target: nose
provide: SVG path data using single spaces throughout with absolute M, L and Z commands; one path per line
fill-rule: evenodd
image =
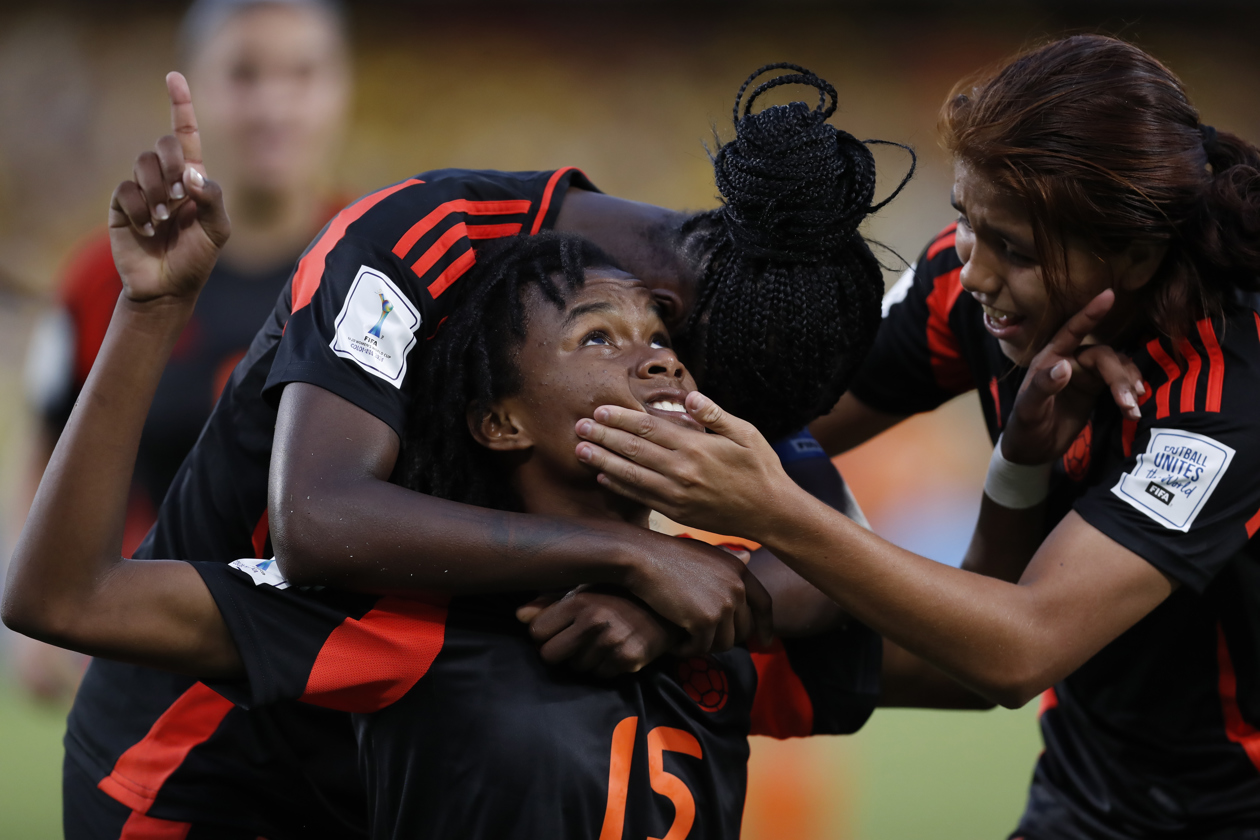
M 956 237 L 956 249 L 959 257 L 963 264 L 959 277 L 960 283 L 965 290 L 993 297 L 1000 293 L 1004 280 L 989 249 L 980 242 L 969 232 L 965 235 L 960 232 Z
M 671 348 L 654 348 L 640 363 L 636 372 L 639 377 L 645 379 L 649 378 L 666 377 L 672 379 L 682 379 L 685 369 Z

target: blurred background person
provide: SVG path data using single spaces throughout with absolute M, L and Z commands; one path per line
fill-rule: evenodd
M 206 164 L 224 188 L 235 233 L 174 352 L 146 422 L 132 488 L 123 546 L 128 556 L 149 529 L 175 472 L 194 442 L 230 374 L 271 309 L 302 249 L 345 201 L 335 193 L 334 167 L 343 142 L 351 94 L 351 67 L 343 8 L 330 0 L 198 0 L 188 9 L 179 31 L 179 55 L 197 99 Z M 103 228 L 86 238 L 67 262 L 57 290 L 57 307 L 41 318 L 27 358 L 26 390 L 39 420 L 31 487 L 37 482 L 98 351 L 122 286 L 111 258 L 108 238 Z M 62 701 L 72 695 L 84 668 L 82 657 L 18 637 L 12 644 L 17 671 L 24 688 L 39 698 Z

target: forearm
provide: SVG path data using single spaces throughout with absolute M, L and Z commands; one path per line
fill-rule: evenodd
M 1009 582 L 1017 582 L 1044 538 L 1045 503 L 1021 510 L 1015 510 L 999 505 L 987 496 L 983 494 L 977 524 L 962 565 L 963 569 Z
M 5 600 L 5 617 L 25 626 L 32 620 L 60 626 L 76 618 L 109 572 L 121 562 L 121 537 L 130 480 L 145 416 L 161 375 L 164 363 L 192 309 L 193 300 L 139 306 L 121 297 L 102 349 L 75 408 L 47 466 L 10 565 Z
M 520 590 L 567 589 L 582 583 L 629 584 L 631 572 L 624 549 L 625 541 L 650 539 L 652 535 L 631 526 L 490 510 L 427 496 L 367 475 L 349 483 L 314 481 L 300 499 L 293 492 L 272 500 L 272 508 L 285 507 L 284 515 L 273 518 L 272 541 L 283 570 L 292 581 L 305 585 L 329 585 L 363 592 L 409 592 L 435 589 L 454 594 Z
M 937 668 L 885 638 L 883 649 L 883 660 L 879 706 L 884 707 L 896 707 L 965 710 L 983 710 L 993 708 L 995 703 L 967 689 Z
M 801 493 L 791 503 L 780 507 L 761 540 L 781 559 L 854 616 L 895 643 L 921 657 L 983 696 L 1007 706 L 1020 706 L 1052 681 L 1059 658 L 1051 649 L 1056 634 L 1045 632 L 1046 622 L 1028 588 L 945 566 L 900 549 Z

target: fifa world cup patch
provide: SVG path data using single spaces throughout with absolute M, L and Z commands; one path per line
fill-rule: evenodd
M 334 336 L 329 346 L 337 356 L 353 361 L 366 371 L 401 389 L 406 373 L 408 355 L 417 343 L 416 335 L 422 320 L 418 310 L 382 272 L 363 265 L 352 283 L 336 322 Z
M 1204 435 L 1178 430 L 1155 429 L 1145 452 L 1139 455 L 1134 470 L 1123 474 L 1111 492 L 1166 528 L 1187 532 L 1215 489 L 1235 455 L 1234 449 Z
M 277 565 L 274 558 L 268 560 L 256 559 L 240 559 L 232 562 L 228 565 L 251 576 L 255 586 L 266 584 L 282 590 L 289 588 L 290 584 Z

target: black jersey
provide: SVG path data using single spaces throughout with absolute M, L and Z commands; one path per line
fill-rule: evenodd
M 726 838 L 738 836 L 742 816 L 749 733 L 786 737 L 853 732 L 864 723 L 877 702 L 880 638 L 856 623 L 806 640 L 778 641 L 762 652 L 742 649 L 692 659 L 663 658 L 636 674 L 600 682 L 543 662 L 525 627 L 512 614 L 521 597 L 420 600 L 289 589 L 272 561 L 238 561 L 232 564 L 195 564 L 217 602 L 245 663 L 247 680 L 213 687 L 245 706 L 291 699 L 355 713 L 361 771 L 367 785 L 373 838 L 573 838 Z
M 225 562 L 240 557 L 270 556 L 266 519 L 268 469 L 280 389 L 290 381 L 310 382 L 330 390 L 400 430 L 414 391 L 419 354 L 457 297 L 453 288 L 476 260 L 474 242 L 552 228 L 568 187 L 595 188 L 573 168 L 549 172 L 510 173 L 458 170 L 427 172 L 358 199 L 334 217 L 300 259 L 268 319 L 233 372 L 198 441 L 174 479 L 155 526 L 136 556 Z M 254 828 L 267 837 L 354 837 L 364 813 L 361 784 L 353 771 L 355 743 L 347 716 L 305 704 L 283 704 L 247 714 L 198 682 L 149 669 L 98 660 L 88 670 L 68 721 L 67 760 L 99 782 L 100 789 L 137 812 L 160 818 Z
M 1044 696 L 1041 722 L 1046 748 L 1038 762 L 1029 804 L 1018 833 L 1037 840 L 1092 838 L 1207 837 L 1260 828 L 1260 568 L 1254 538 L 1260 520 L 1260 299 L 1250 296 L 1232 302 L 1223 318 L 1201 320 L 1178 345 L 1154 336 L 1127 348 L 1148 383 L 1140 421 L 1124 420 L 1108 396 L 1100 398 L 1090 422 L 1054 469 L 1048 528 L 1071 511 L 1181 584 L 1166 601 Z M 990 434 L 996 440 L 1023 377 L 983 326 L 981 306 L 961 288 L 951 226 L 932 243 L 913 269 L 889 293 L 881 333 L 851 391 L 872 408 L 900 414 L 930 410 L 954 394 L 977 388 Z

